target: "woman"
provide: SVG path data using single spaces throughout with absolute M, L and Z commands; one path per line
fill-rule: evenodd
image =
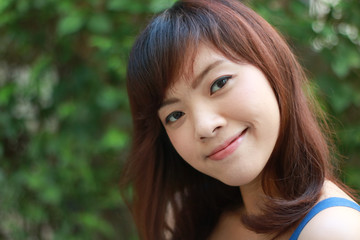
M 322 114 L 307 99 L 302 90 L 307 81 L 301 68 L 285 42 L 273 28 L 257 14 L 236 0 L 190 0 L 178 2 L 152 20 L 136 41 L 129 59 L 127 85 L 134 125 L 133 143 L 129 160 L 125 168 L 124 179 L 126 186 L 131 185 L 133 190 L 131 208 L 141 239 L 229 239 L 360 239 L 360 209 L 346 189 L 334 176 L 329 151 L 330 145 L 317 122 L 317 117 L 325 124 Z

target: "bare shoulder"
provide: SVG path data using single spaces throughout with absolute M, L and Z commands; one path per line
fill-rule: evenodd
M 331 207 L 324 210 L 317 214 L 305 227 L 301 233 L 298 239 L 301 240 L 316 240 L 320 239 L 335 240 L 355 240 L 360 239 L 360 212 L 357 210 L 349 207 L 341 206 L 337 206 L 335 207 Z M 319 201 L 329 198 L 333 197 L 337 197 L 344 198 L 348 200 L 353 201 L 351 198 L 336 185 L 330 181 L 326 180 L 324 183 L 322 195 Z
M 299 236 L 299 240 L 316 240 L 320 239 L 335 240 L 353 240 L 360 239 L 360 212 L 352 208 L 340 206 L 332 207 L 324 210 L 319 213 L 308 223 Z

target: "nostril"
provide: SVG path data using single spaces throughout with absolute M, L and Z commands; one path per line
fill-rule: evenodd
M 213 133 L 218 129 L 222 128 L 219 126 L 215 128 L 214 128 L 212 132 Z

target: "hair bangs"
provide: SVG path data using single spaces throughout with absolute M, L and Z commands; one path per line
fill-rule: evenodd
M 167 10 L 155 18 L 152 23 L 143 32 L 136 41 L 130 56 L 127 74 L 127 84 L 129 96 L 133 105 L 132 107 L 140 110 L 134 113 L 141 119 L 148 118 L 154 115 L 160 107 L 167 91 L 181 75 L 187 76 L 191 74 L 193 62 L 196 55 L 196 51 L 199 40 L 198 34 L 199 28 L 195 29 L 183 23 L 183 19 L 180 12 L 178 15 L 170 14 Z M 148 106 L 145 112 L 143 106 Z

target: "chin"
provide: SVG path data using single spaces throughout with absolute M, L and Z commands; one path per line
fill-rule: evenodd
M 254 182 L 257 178 L 256 176 L 252 177 L 250 176 L 246 177 L 236 176 L 238 177 L 233 177 L 229 178 L 217 179 L 227 185 L 235 187 L 239 187 L 250 184 L 250 183 Z

